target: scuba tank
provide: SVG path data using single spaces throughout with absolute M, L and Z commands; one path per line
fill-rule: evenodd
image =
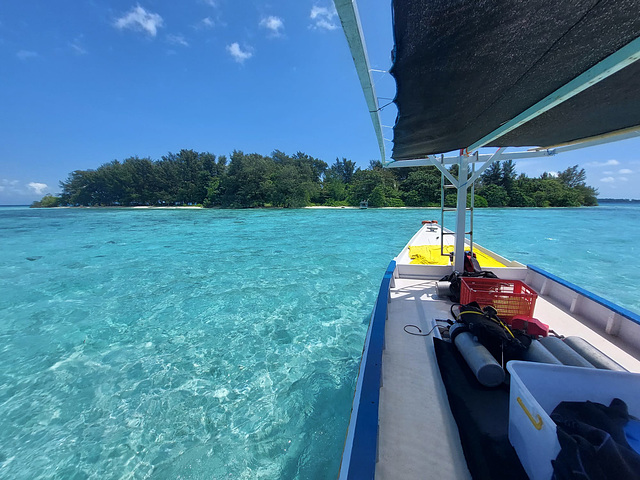
M 549 336 L 547 337 L 542 337 L 538 340 L 544 347 L 564 365 L 581 367 L 586 368 L 595 368 L 593 365 L 559 338 L 554 336 Z
M 590 363 L 597 368 L 618 371 L 627 371 L 627 370 L 581 337 L 571 336 L 564 339 L 564 343 L 583 357 Z
M 489 387 L 494 387 L 499 385 L 504 381 L 505 373 L 501 366 L 484 346 L 468 331 L 468 327 L 463 323 L 457 322 L 449 329 L 450 335 L 452 340 L 479 382 L 483 385 Z
M 530 345 L 528 349 L 524 352 L 523 357 L 524 360 L 532 362 L 562 365 L 562 363 L 537 340 L 533 340 Z

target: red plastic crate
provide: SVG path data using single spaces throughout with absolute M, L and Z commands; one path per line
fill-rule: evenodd
M 490 305 L 495 308 L 500 319 L 508 321 L 517 315 L 533 316 L 537 293 L 523 282 L 516 280 L 508 280 L 488 278 L 461 277 L 460 303 L 464 305 L 476 301 L 483 308 Z

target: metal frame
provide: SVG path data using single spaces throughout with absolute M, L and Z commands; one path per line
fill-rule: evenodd
M 501 147 L 495 153 L 488 155 L 480 155 L 476 152 L 470 156 L 466 151 L 455 157 L 445 157 L 441 154 L 440 159 L 432 156 L 425 159 L 415 160 L 406 160 L 394 162 L 388 165 L 388 168 L 396 168 L 410 166 L 419 166 L 434 165 L 451 183 L 457 189 L 456 214 L 456 222 L 454 246 L 454 269 L 461 272 L 464 268 L 464 251 L 466 216 L 467 209 L 466 204 L 468 190 L 491 163 L 512 157 L 504 154 L 505 147 Z M 520 158 L 538 157 L 552 155 L 547 151 L 542 152 L 521 152 Z M 453 176 L 444 165 L 458 163 L 458 180 Z M 473 172 L 471 176 L 468 176 L 468 165 L 482 162 L 482 166 Z
M 456 225 L 454 247 L 454 269 L 461 272 L 464 268 L 464 253 L 466 210 L 466 200 L 468 187 L 474 183 L 490 164 L 496 161 L 528 159 L 530 158 L 554 156 L 564 152 L 613 142 L 640 136 L 640 127 L 634 127 L 605 135 L 583 140 L 576 143 L 547 149 L 535 149 L 527 151 L 505 153 L 506 147 L 500 147 L 494 154 L 481 154 L 476 150 L 472 156 L 468 154 L 469 149 L 463 151 L 462 155 L 454 156 L 428 156 L 424 159 L 402 160 L 389 163 L 386 168 L 416 167 L 421 166 L 435 166 L 458 190 L 457 202 Z M 459 164 L 459 176 L 458 181 L 453 177 L 444 165 Z M 478 163 L 482 165 L 470 177 L 466 178 L 467 166 L 472 163 Z M 460 255 L 455 254 L 462 251 Z
M 383 165 L 386 165 L 386 158 L 383 133 L 379 112 L 380 110 L 371 74 L 372 69 L 370 67 L 363 33 L 355 0 L 333 0 L 340 19 L 354 62 L 360 82 L 367 104 L 376 135 Z

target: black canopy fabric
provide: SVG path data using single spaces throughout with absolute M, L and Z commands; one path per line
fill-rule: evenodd
M 393 159 L 398 160 L 418 158 L 468 147 L 635 39 L 640 35 L 640 0 L 393 0 L 395 48 L 391 73 L 396 79 L 398 116 L 394 130 Z M 533 120 L 493 141 L 487 146 L 547 146 L 573 141 L 640 125 L 640 62 L 639 60 Z

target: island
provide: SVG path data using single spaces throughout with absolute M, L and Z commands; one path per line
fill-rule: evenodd
M 231 208 L 249 208 L 264 207 L 297 208 L 309 206 L 357 206 L 365 199 L 370 207 L 439 207 L 441 203 L 441 173 L 434 167 L 419 167 L 396 169 L 385 169 L 380 161 L 371 161 L 367 168 L 359 168 L 353 160 L 337 157 L 332 165 L 301 152 L 290 155 L 278 150 L 267 156 L 235 150 L 229 157 L 184 149 L 176 153 L 169 153 L 158 160 L 133 156 L 122 161 L 116 160 L 103 164 L 95 170 L 74 170 L 65 181 L 60 182 L 61 193 L 57 196 L 49 195 L 34 203 L 31 207 L 83 206 L 87 207 L 176 206 L 193 206 Z M 545 173 L 535 179 L 518 173 L 512 160 L 492 163 L 475 184 L 475 207 L 572 207 L 597 205 L 597 190 L 585 184 L 586 174 L 577 164 L 557 174 Z M 446 206 L 455 206 L 456 194 L 451 192 L 444 199 Z M 457 177 L 457 164 L 449 170 Z

